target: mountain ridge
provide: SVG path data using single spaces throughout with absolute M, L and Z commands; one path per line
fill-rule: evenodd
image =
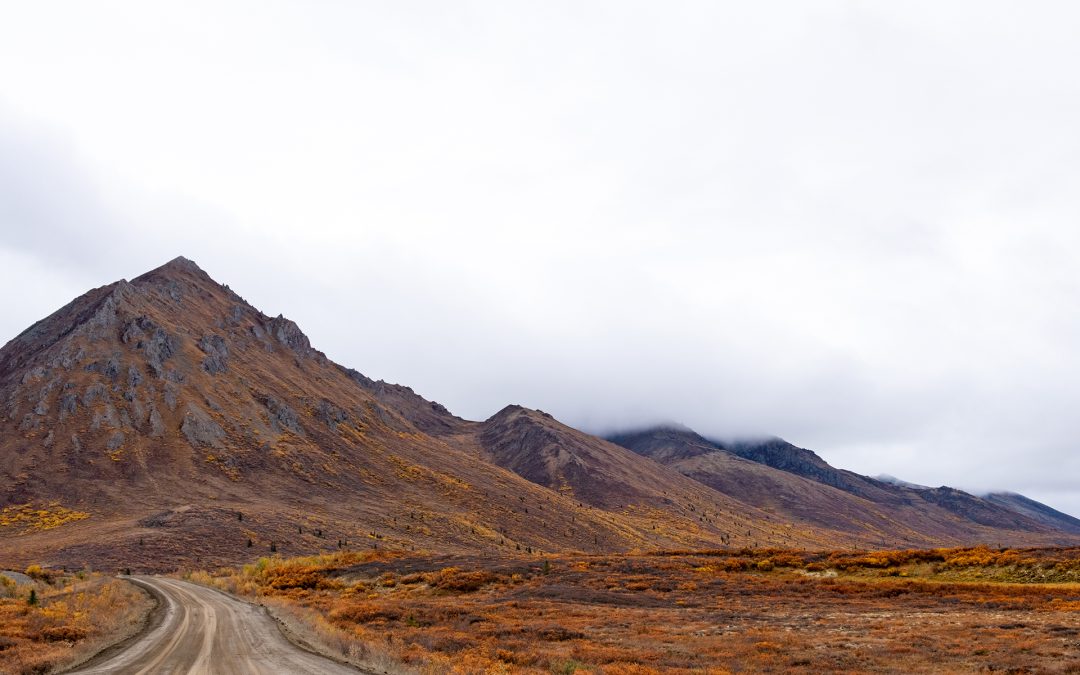
M 874 546 L 877 532 L 744 501 L 670 467 L 560 423 L 547 413 L 510 405 L 484 421 L 465 420 L 402 385 L 376 381 L 328 359 L 291 319 L 265 314 L 182 256 L 142 275 L 90 290 L 29 327 L 0 350 L 0 565 L 42 560 L 60 565 L 170 569 L 193 562 L 239 563 L 271 548 L 291 555 L 353 546 L 462 551 L 564 551 L 593 552 L 733 546 Z M 912 540 L 978 540 L 1055 541 L 1054 515 L 1029 506 L 1031 529 L 1001 532 L 936 525 Z M 760 475 L 764 464 L 737 458 Z
M 880 519 L 874 530 L 911 542 L 906 526 L 895 518 L 895 513 L 906 513 L 905 523 L 919 517 L 947 525 L 947 514 L 922 508 L 924 503 L 975 524 L 997 528 L 1039 530 L 1043 525 L 1071 534 L 1080 534 L 1079 520 L 1022 496 L 1020 500 L 986 499 L 949 487 L 931 488 L 881 480 L 834 468 L 812 451 L 796 446 L 776 437 L 723 443 L 709 439 L 687 428 L 663 425 L 609 436 L 611 440 L 648 457 L 667 463 L 694 478 L 754 505 L 783 503 L 782 510 L 789 515 L 844 528 L 835 518 L 815 513 L 816 504 L 809 495 L 831 504 L 833 516 L 849 509 L 861 518 L 871 514 Z M 857 501 L 786 478 L 783 473 L 856 497 Z M 783 495 L 798 489 L 799 498 Z M 752 462 L 755 466 L 739 464 L 738 459 Z M 938 530 L 938 537 L 946 532 Z

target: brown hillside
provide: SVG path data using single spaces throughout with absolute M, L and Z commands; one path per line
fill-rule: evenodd
M 720 545 L 720 527 L 701 527 L 718 516 L 709 500 L 729 506 L 724 523 L 761 540 L 768 528 L 738 513 L 742 508 L 691 483 L 666 503 L 656 493 L 641 494 L 619 483 L 633 478 L 634 468 L 622 463 L 593 494 L 560 494 L 487 461 L 477 433 L 497 434 L 493 423 L 467 423 L 402 386 L 376 382 L 327 360 L 291 320 L 262 314 L 186 259 L 179 258 L 143 276 L 91 291 L 24 332 L 0 350 L 0 483 L 3 487 L 0 520 L 0 566 L 38 559 L 61 564 L 170 568 L 181 564 L 243 561 L 274 547 L 282 553 L 301 553 L 343 547 L 398 547 L 437 550 L 624 550 L 635 548 Z M 609 502 L 589 497 L 602 492 L 633 498 Z M 648 472 L 666 471 L 669 482 L 683 477 L 648 462 Z

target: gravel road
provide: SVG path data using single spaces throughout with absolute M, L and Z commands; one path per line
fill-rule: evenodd
M 155 593 L 163 604 L 163 613 L 147 632 L 126 645 L 121 651 L 106 655 L 73 672 L 83 675 L 108 673 L 129 675 L 172 674 L 202 675 L 207 674 L 279 674 L 296 673 L 319 675 L 356 674 L 357 670 L 296 647 L 283 636 L 277 624 L 262 608 L 239 601 L 217 591 L 174 579 L 154 577 L 130 577 L 131 581 Z

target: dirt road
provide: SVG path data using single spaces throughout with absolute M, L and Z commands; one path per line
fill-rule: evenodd
M 242 602 L 214 590 L 178 580 L 154 577 L 135 577 L 131 580 L 156 593 L 164 605 L 164 612 L 156 625 L 115 654 L 107 655 L 73 672 L 81 675 L 115 673 L 130 675 L 173 674 L 197 675 L 208 674 L 282 674 L 287 673 L 356 675 L 356 670 L 298 648 L 283 636 L 274 620 L 259 607 Z

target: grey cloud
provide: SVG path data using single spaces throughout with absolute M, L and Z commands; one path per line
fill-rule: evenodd
M 390 8 L 278 6 L 249 31 L 249 13 L 221 6 L 213 32 L 194 14 L 175 13 L 156 39 L 116 28 L 115 15 L 73 7 L 63 22 L 28 8 L 23 24 L 49 26 L 36 43 L 0 27 L 0 60 L 23 65 L 0 75 L 0 99 L 20 101 L 19 112 L 0 116 L 0 250 L 35 262 L 0 272 L 8 288 L 61 272 L 70 295 L 184 254 L 267 312 L 293 317 L 328 355 L 369 375 L 405 383 L 466 417 L 481 418 L 512 402 L 538 407 L 594 432 L 672 419 L 714 436 L 776 434 L 816 450 L 837 465 L 929 484 L 1023 491 L 1080 514 L 1074 410 L 1080 402 L 1080 314 L 1073 310 L 1079 296 L 1080 83 L 1068 67 L 1080 60 L 1074 6 L 1037 2 L 1018 15 L 1009 3 L 771 3 L 742 5 L 690 2 L 679 6 L 479 3 L 456 9 L 436 2 Z M 24 302 L 0 321 L 9 336 L 62 303 L 52 290 L 34 315 Z M 156 20 L 153 8 L 136 4 L 117 10 L 134 22 Z

